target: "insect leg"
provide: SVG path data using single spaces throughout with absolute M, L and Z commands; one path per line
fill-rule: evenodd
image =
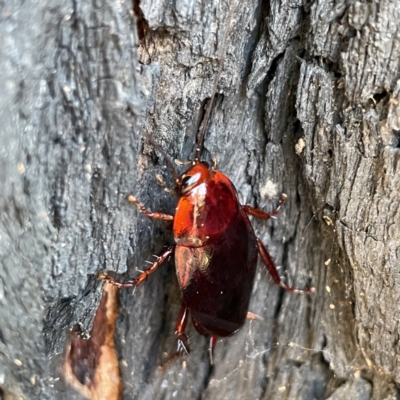
M 281 207 L 287 199 L 287 195 L 283 193 L 280 198 L 278 206 L 273 212 L 269 214 L 260 209 L 254 208 L 248 205 L 244 205 L 243 207 L 246 213 L 253 216 L 267 220 L 275 216 L 279 213 Z
M 177 341 L 177 351 L 170 356 L 168 358 L 160 368 L 160 369 L 164 369 L 168 365 L 177 357 L 185 353 L 189 354 L 190 351 L 188 338 L 185 332 L 185 329 L 187 324 L 189 313 L 189 309 L 183 302 L 181 307 L 176 324 L 176 329 L 175 333 Z
M 257 241 L 259 253 L 264 264 L 268 270 L 274 281 L 277 284 L 284 289 L 293 293 L 305 294 L 316 291 L 314 287 L 311 287 L 303 289 L 297 289 L 287 285 L 282 281 L 280 276 L 267 250 L 261 241 L 257 237 Z
M 120 288 L 124 288 L 135 287 L 139 285 L 146 280 L 148 276 L 155 272 L 161 264 L 165 262 L 168 257 L 173 253 L 175 246 L 171 246 L 167 248 L 167 249 L 154 263 L 140 274 L 134 281 L 125 282 L 119 283 L 121 282 L 116 282 L 113 278 L 105 273 L 100 273 L 98 277 L 100 279 L 108 281 L 111 284 Z
M 172 196 L 170 197 L 175 197 L 176 195 L 175 191 L 173 189 L 169 189 L 166 184 L 162 176 L 163 175 L 158 174 L 155 176 L 157 180 L 164 190 L 166 192 L 170 194 Z M 129 201 L 129 198 L 128 199 Z
M 252 320 L 263 321 L 263 318 L 249 311 L 248 310 L 246 317 L 248 319 Z
M 214 350 L 217 340 L 217 335 L 211 335 L 210 339 L 209 348 L 209 352 L 210 364 L 213 365 L 214 365 Z
M 153 212 L 145 208 L 145 206 L 136 198 L 132 195 L 128 195 L 128 201 L 135 204 L 139 209 L 140 212 L 146 216 L 147 216 L 154 219 L 160 219 L 166 221 L 173 221 L 173 216 L 168 214 Z

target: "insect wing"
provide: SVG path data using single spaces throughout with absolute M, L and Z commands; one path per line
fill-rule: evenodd
M 238 330 L 244 323 L 248 308 L 257 262 L 257 246 L 255 236 L 246 214 L 241 211 L 234 223 L 229 228 L 221 241 L 201 247 L 194 247 L 176 246 L 175 254 L 176 270 L 184 301 L 189 308 L 196 327 L 202 334 L 206 332 L 220 336 L 228 336 Z

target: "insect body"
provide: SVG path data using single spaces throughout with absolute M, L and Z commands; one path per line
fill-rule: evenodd
M 201 334 L 213 336 L 228 336 L 238 330 L 245 322 L 255 272 L 257 259 L 257 242 L 251 225 L 244 210 L 239 204 L 235 188 L 225 174 L 208 168 L 204 163 L 197 163 L 183 175 L 181 194 L 174 218 L 173 232 L 176 244 L 175 253 L 176 273 L 183 297 L 183 304 L 191 314 L 194 325 Z
M 302 294 L 312 292 L 313 288 L 298 290 L 283 283 L 271 258 L 263 244 L 256 236 L 248 217 L 250 215 L 267 220 L 278 213 L 280 207 L 287 195 L 282 195 L 278 208 L 270 214 L 247 205 L 240 205 L 235 187 L 226 175 L 200 160 L 200 152 L 223 64 L 224 53 L 227 47 L 228 30 L 223 40 L 222 53 L 211 96 L 200 133 L 193 164 L 184 174 L 178 176 L 172 163 L 161 148 L 149 138 L 155 148 L 164 155 L 173 172 L 176 192 L 179 198 L 174 215 L 150 211 L 135 197 L 129 195 L 128 200 L 136 205 L 143 214 L 149 217 L 173 222 L 174 246 L 170 246 L 151 266 L 144 271 L 132 282 L 119 283 L 103 272 L 100 277 L 119 287 L 137 287 L 174 253 L 177 278 L 182 294 L 182 304 L 176 325 L 178 349 L 166 362 L 167 365 L 174 357 L 184 352 L 189 353 L 189 345 L 185 330 L 190 313 L 194 325 L 199 333 L 210 338 L 210 361 L 213 362 L 213 351 L 217 338 L 231 335 L 243 326 L 246 318 L 256 318 L 253 314 L 247 312 L 254 279 L 258 254 L 277 285 L 289 291 Z M 234 11 L 233 5 L 228 17 L 228 28 Z
M 210 359 L 213 363 L 213 351 L 217 338 L 231 335 L 242 327 L 248 314 L 248 307 L 254 279 L 258 253 L 277 285 L 289 291 L 304 294 L 314 289 L 298 290 L 283 283 L 272 260 L 263 244 L 256 236 L 247 215 L 267 219 L 277 214 L 286 196 L 282 196 L 279 207 L 270 215 L 261 210 L 240 205 L 235 187 L 226 175 L 197 160 L 184 174 L 176 178 L 176 190 L 180 195 L 174 216 L 161 213 L 154 213 L 148 210 L 133 195 L 127 199 L 137 205 L 142 213 L 152 218 L 173 221 L 174 246 L 170 246 L 152 265 L 138 276 L 134 282 L 119 283 L 106 274 L 101 274 L 102 278 L 119 287 L 136 287 L 158 268 L 174 252 L 176 272 L 183 299 L 176 327 L 178 350 L 167 360 L 167 364 L 175 357 L 183 352 L 189 353 L 189 344 L 184 330 L 190 313 L 193 323 L 199 333 L 210 338 Z

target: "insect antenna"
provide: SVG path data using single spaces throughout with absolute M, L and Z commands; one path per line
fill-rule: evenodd
M 148 132 L 144 132 L 143 136 L 150 142 L 154 149 L 161 153 L 172 172 L 174 181 L 175 189 L 178 193 L 178 189 L 179 177 L 174 165 L 174 164 L 162 147 L 156 142 L 153 139 L 149 134 Z
M 201 127 L 199 137 L 196 148 L 194 160 L 194 163 L 199 163 L 200 153 L 204 139 L 205 133 L 208 123 L 215 97 L 216 92 L 223 67 L 224 60 L 227 48 L 228 39 L 231 28 L 231 22 L 234 12 L 236 8 L 236 5 L 232 5 L 231 9 L 228 16 L 227 24 L 227 28 L 224 36 L 222 49 L 218 65 L 218 70 L 214 80 L 211 97 L 209 102 L 207 106 L 206 112 L 203 123 Z

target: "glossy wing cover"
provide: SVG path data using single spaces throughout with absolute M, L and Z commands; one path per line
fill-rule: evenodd
M 180 198 L 174 219 L 174 235 L 177 245 L 175 251 L 175 260 L 177 277 L 183 296 L 183 301 L 190 310 L 196 329 L 203 335 L 214 334 L 220 336 L 227 336 L 238 330 L 244 323 L 247 314 L 257 261 L 257 244 L 255 234 L 246 214 L 240 205 L 235 188 L 229 179 L 222 172 L 214 171 L 207 180 Z

